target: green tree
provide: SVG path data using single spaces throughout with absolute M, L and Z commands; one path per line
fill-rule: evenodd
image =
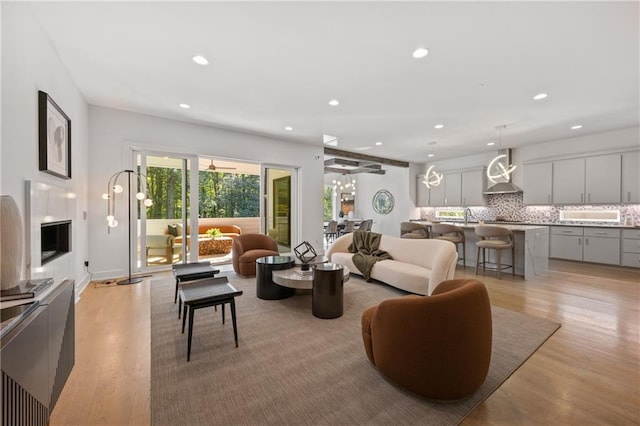
M 217 172 L 201 171 L 198 174 L 198 216 L 203 218 L 210 217 L 259 217 L 260 198 L 259 194 L 260 176 Z M 182 175 L 180 169 L 156 167 L 148 167 L 147 172 L 147 196 L 155 202 L 147 211 L 147 217 L 151 219 L 167 218 L 178 219 L 182 217 L 182 202 L 179 196 L 182 192 Z M 189 192 L 187 186 L 187 210 L 189 206 Z M 187 185 L 189 180 L 187 172 Z

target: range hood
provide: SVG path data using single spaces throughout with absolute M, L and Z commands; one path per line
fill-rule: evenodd
M 514 184 L 510 182 L 499 182 L 488 188 L 483 194 L 495 194 L 516 193 L 520 193 L 524 191 Z
M 511 182 L 511 176 L 510 174 L 508 180 L 501 182 L 496 183 L 486 189 L 483 193 L 488 195 L 495 194 L 522 193 L 524 191 L 516 185 Z M 499 155 L 504 155 L 506 160 L 507 164 L 511 164 L 511 149 L 505 149 L 498 152 Z

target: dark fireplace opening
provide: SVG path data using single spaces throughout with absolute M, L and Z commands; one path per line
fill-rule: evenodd
M 55 259 L 71 251 L 71 220 L 63 221 L 45 223 L 41 223 L 41 263 L 42 265 Z

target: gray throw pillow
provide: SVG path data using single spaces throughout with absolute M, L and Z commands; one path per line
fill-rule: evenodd
M 168 234 L 176 237 L 182 235 L 182 225 L 180 224 L 169 224 L 168 227 Z

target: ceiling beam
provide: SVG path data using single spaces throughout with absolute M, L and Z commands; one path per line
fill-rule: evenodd
M 408 168 L 409 164 L 408 162 L 390 159 L 346 151 L 324 146 L 324 155 L 331 155 L 351 159 L 368 161 L 400 167 Z
M 324 169 L 324 173 L 350 174 L 348 175 L 355 174 L 365 173 L 374 174 L 379 174 L 383 175 L 386 174 L 386 171 L 381 169 L 343 169 L 339 168 L 325 167 Z

